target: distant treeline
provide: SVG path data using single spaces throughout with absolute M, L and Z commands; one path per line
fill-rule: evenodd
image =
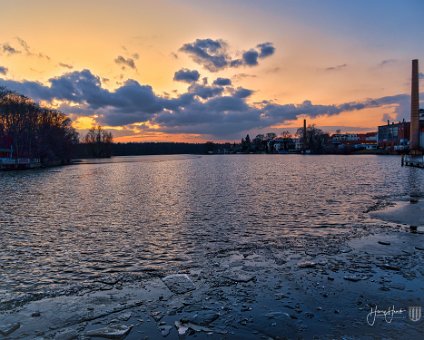
M 40 159 L 41 163 L 66 163 L 70 161 L 73 156 L 73 151 L 74 147 L 78 142 L 78 134 L 71 125 L 71 121 L 66 115 L 59 111 L 41 106 L 29 98 L 4 88 L 0 87 L 0 146 L 3 150 L 12 149 L 11 155 L 15 158 L 21 158 Z
M 146 155 L 177 154 L 204 154 L 210 151 L 215 151 L 216 144 L 211 145 L 210 143 L 201 143 L 197 144 L 193 143 L 158 142 L 151 142 L 137 143 L 131 142 L 133 143 L 112 143 L 110 146 L 111 155 L 116 156 Z M 76 146 L 76 156 L 79 158 L 91 158 L 93 153 L 90 145 L 82 143 Z

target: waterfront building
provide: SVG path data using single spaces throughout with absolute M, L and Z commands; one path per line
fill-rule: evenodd
M 333 146 L 339 149 L 354 148 L 352 149 L 361 150 L 359 149 L 373 150 L 377 148 L 377 132 L 369 132 L 367 133 L 336 133 L 331 136 L 331 142 Z
M 401 122 L 396 122 L 398 123 L 388 121 L 388 123 L 384 125 L 378 127 L 378 135 L 377 139 L 378 147 L 382 149 L 392 150 L 397 151 L 409 150 L 410 144 L 411 127 L 411 123 L 404 120 Z M 424 109 L 419 109 L 419 123 L 418 127 L 419 135 L 419 147 L 424 148 Z
M 378 127 L 378 147 L 382 149 L 404 150 L 408 149 L 409 144 L 410 128 L 410 122 L 405 122 L 404 120 L 401 122 L 396 122 L 398 123 L 388 121 L 387 124 Z
M 13 139 L 9 136 L 4 136 L 0 138 L 0 170 L 7 169 L 21 169 L 36 168 L 41 166 L 40 159 L 38 158 L 33 158 L 28 155 L 22 156 L 24 155 L 18 155 L 14 152 L 13 143 Z

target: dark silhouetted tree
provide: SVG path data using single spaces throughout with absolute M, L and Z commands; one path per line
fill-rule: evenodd
M 298 129 L 296 134 L 301 140 L 306 141 L 305 149 L 309 149 L 314 153 L 319 153 L 323 152 L 328 142 L 329 136 L 326 132 L 325 134 L 321 129 L 315 127 L 315 125 L 309 125 L 306 130 L 306 139 L 304 135 L 303 127 Z
M 5 138 L 9 138 L 12 142 L 15 158 L 39 158 L 41 162 L 45 164 L 60 161 L 64 163 L 69 162 L 73 155 L 75 145 L 78 144 L 78 134 L 71 125 L 71 120 L 64 114 L 58 110 L 42 107 L 29 98 L 4 88 L 0 88 L 0 139 Z
M 112 149 L 111 147 L 113 142 L 113 137 L 111 132 L 106 131 L 99 125 L 91 128 L 88 132 L 83 141 L 87 144 L 91 156 L 97 158 L 104 158 L 111 157 Z

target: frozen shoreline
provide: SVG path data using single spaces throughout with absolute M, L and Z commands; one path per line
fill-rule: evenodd
M 61 296 L 34 301 L 12 310 L 4 311 L 0 314 L 0 325 L 10 325 L 9 330 L 20 326 L 9 334 L 9 338 L 83 338 L 114 331 L 117 338 L 137 339 L 141 337 L 178 339 L 178 329 L 186 335 L 194 334 L 201 338 L 220 338 L 303 337 L 310 338 L 316 335 L 336 337 L 383 336 L 391 338 L 418 338 L 423 321 L 413 322 L 408 319 L 408 307 L 422 305 L 424 266 L 424 234 L 391 229 L 368 235 L 359 235 L 342 243 L 328 239 L 320 244 L 318 239 L 313 241 L 314 246 L 304 253 L 294 249 L 270 249 L 264 248 L 236 249 L 217 252 L 209 265 L 201 268 L 192 268 L 186 272 L 194 284 L 194 289 L 181 294 L 173 293 L 160 278 L 125 285 L 117 284 L 105 285 L 105 289 L 80 295 Z M 388 323 L 378 317 L 372 327 L 367 322 L 367 316 L 374 306 L 385 309 L 392 307 L 405 310 L 400 318 Z
M 395 223 L 398 223 L 411 226 L 424 226 L 424 201 L 419 201 L 412 203 L 408 201 L 400 201 L 395 204 L 395 206 L 387 208 L 381 211 L 377 211 L 370 214 L 372 216 L 379 219 Z

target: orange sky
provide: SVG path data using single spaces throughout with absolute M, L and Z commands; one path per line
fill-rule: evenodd
M 0 17 L 0 77 L 8 87 L 18 83 L 16 90 L 31 96 L 29 81 L 38 82 L 46 87 L 53 86 L 49 79 L 61 77 L 68 73 L 88 70 L 99 79 L 98 92 L 116 99 L 112 104 L 93 105 L 81 99 L 64 100 L 51 94 L 41 99 L 50 105 L 62 108 L 73 118 L 75 127 L 83 134 L 92 124 L 101 123 L 113 132 L 116 141 L 171 141 L 238 140 L 247 133 L 293 129 L 302 125 L 303 114 L 297 118 L 276 120 L 277 112 L 267 127 L 260 117 L 256 126 L 252 117 L 261 115 L 264 100 L 277 105 L 300 104 L 306 100 L 315 105 L 337 105 L 409 93 L 410 60 L 416 58 L 424 60 L 422 17 L 424 10 L 423 1 L 385 1 L 383 7 L 368 1 L 344 1 L 326 0 L 318 3 L 310 0 L 292 1 L 209 1 L 197 0 L 167 1 L 103 0 L 62 2 L 42 0 L 38 1 L 4 0 Z M 200 75 L 197 84 L 203 84 L 203 78 L 207 77 L 209 88 L 216 78 L 229 78 L 232 83 L 220 96 L 233 96 L 238 87 L 254 91 L 251 95 L 243 99 L 249 110 L 257 109 L 256 113 L 226 113 L 215 119 L 212 113 L 199 124 L 195 115 L 198 108 L 200 115 L 207 115 L 210 98 L 195 97 L 195 103 L 175 111 L 166 107 L 164 112 L 137 110 L 132 107 L 131 117 L 120 122 L 120 115 L 129 114 L 125 99 L 117 101 L 115 92 L 130 90 L 125 85 L 128 79 L 134 80 L 141 86 L 150 86 L 157 101 L 179 98 L 182 93 L 194 93 L 189 83 L 174 80 L 174 73 L 182 69 L 197 70 Z M 304 112 L 309 121 L 331 132 L 339 128 L 346 132 L 374 130 L 388 118 L 398 119 L 408 115 L 407 108 L 383 104 L 376 107 L 321 115 L 311 118 Z M 270 55 L 259 59 L 257 64 L 211 70 L 181 48 L 184 44 L 193 43 L 197 39 L 209 39 L 226 42 L 226 53 L 231 60 L 242 59 L 244 52 L 257 48 L 258 44 L 270 42 L 276 51 Z M 134 63 L 134 67 L 116 61 L 119 56 Z M 191 116 L 183 117 L 185 111 L 190 111 Z M 233 120 L 240 119 L 239 129 Z

